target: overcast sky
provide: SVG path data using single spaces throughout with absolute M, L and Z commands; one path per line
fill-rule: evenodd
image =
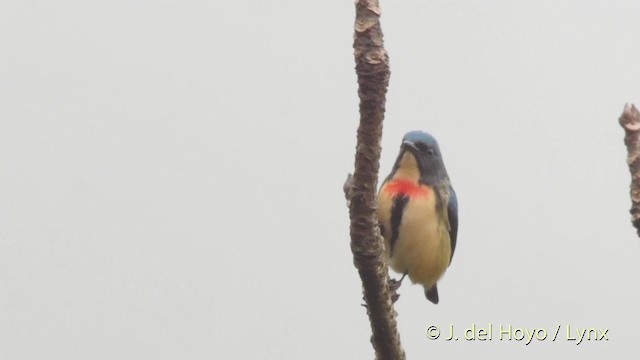
M 361 287 L 349 247 L 348 215 L 342 191 L 343 179 L 353 168 L 358 103 L 352 46 L 354 7 L 352 0 L 304 1 L 0 1 L 0 359 L 373 359 L 368 318 L 361 304 Z M 620 358 L 637 352 L 640 257 L 640 241 L 629 223 L 629 180 L 623 132 L 616 121 L 626 102 L 640 103 L 640 2 L 636 0 L 468 1 L 382 0 L 382 24 L 392 70 L 383 135 L 382 178 L 391 170 L 403 133 L 420 128 L 436 136 L 459 200 L 460 224 L 455 259 L 439 285 L 440 305 L 428 303 L 420 286 L 403 285 L 397 306 L 400 335 L 408 358 Z M 546 330 L 546 341 L 499 341 L 498 326 Z M 608 329 L 608 341 L 567 341 L 566 329 Z M 463 329 L 491 324 L 495 333 L 491 341 L 465 341 Z M 446 335 L 451 324 L 461 341 L 428 340 L 424 331 L 433 324 Z M 550 341 L 559 324 L 561 329 L 556 341 Z

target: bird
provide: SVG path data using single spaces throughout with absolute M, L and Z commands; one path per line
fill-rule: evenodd
M 421 131 L 410 131 L 404 135 L 399 152 L 390 174 L 386 177 L 378 193 L 377 215 L 385 246 L 385 258 L 389 266 L 395 271 L 403 275 L 399 282 L 395 280 L 396 288 L 400 286 L 404 277 L 408 275 L 412 283 L 422 285 L 427 299 L 434 304 L 438 304 L 439 298 L 437 283 L 451 263 L 456 246 L 458 227 L 458 206 L 457 197 L 450 180 L 436 139 L 428 133 Z

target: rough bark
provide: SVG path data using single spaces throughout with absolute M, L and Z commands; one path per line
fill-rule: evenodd
M 357 134 L 357 142 L 354 173 L 345 189 L 349 202 L 351 224 L 350 228 L 351 246 L 354 257 L 354 264 L 357 269 L 363 284 L 364 296 L 373 334 L 371 339 L 377 359 L 406 359 L 401 345 L 388 285 L 388 269 L 383 257 L 384 246 L 379 232 L 375 210 L 377 205 L 376 198 L 380 151 L 380 144 L 385 107 L 385 99 L 390 73 L 387 53 L 383 46 L 383 36 L 379 22 L 380 8 L 377 0 L 357 0 L 354 42 L 354 53 L 359 87 L 358 92 L 360 100 L 360 122 Z
M 627 103 L 619 120 L 619 121 L 625 132 L 625 136 L 624 141 L 628 151 L 627 162 L 631 175 L 631 185 L 630 194 L 632 205 L 630 210 L 632 223 L 640 237 L 640 113 L 633 103 L 630 107 Z

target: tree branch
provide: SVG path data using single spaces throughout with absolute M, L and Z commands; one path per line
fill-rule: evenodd
M 635 106 L 626 104 L 622 114 L 619 119 L 620 124 L 623 128 L 625 132 L 625 136 L 624 141 L 628 151 L 627 162 L 631 175 L 631 187 L 630 194 L 632 205 L 630 211 L 632 224 L 637 230 L 638 235 L 640 236 L 640 113 Z
M 351 224 L 350 228 L 351 246 L 354 257 L 354 262 L 363 284 L 364 296 L 372 329 L 372 342 L 378 359 L 406 359 L 401 345 L 388 285 L 388 269 L 383 257 L 384 246 L 379 230 L 375 211 L 377 206 L 376 197 L 380 151 L 380 144 L 385 107 L 385 99 L 390 73 L 387 53 L 383 46 L 383 36 L 379 20 L 380 8 L 377 0 L 356 0 L 356 11 L 354 45 L 354 53 L 359 87 L 358 92 L 360 100 L 360 123 L 357 133 L 357 142 L 354 174 L 352 179 L 348 178 L 344 188 L 349 202 Z

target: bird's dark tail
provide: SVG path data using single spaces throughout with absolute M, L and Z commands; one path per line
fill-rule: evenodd
M 437 288 L 437 284 L 435 284 L 429 289 L 425 289 L 425 295 L 428 300 L 434 304 L 438 304 L 439 300 L 439 297 Z

